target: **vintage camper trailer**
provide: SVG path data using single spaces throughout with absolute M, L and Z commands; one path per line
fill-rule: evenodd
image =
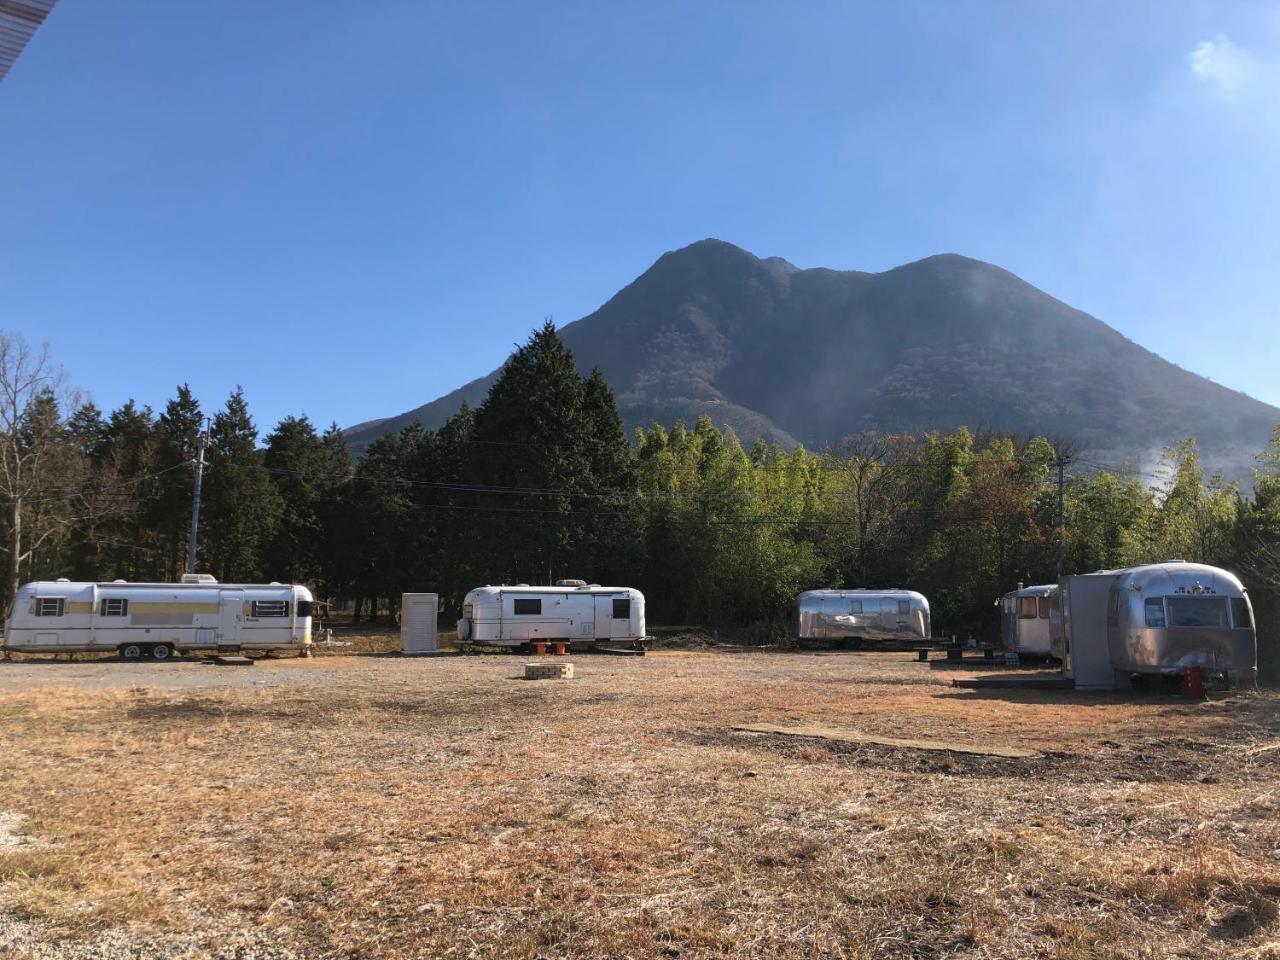
M 1135 673 L 1177 674 L 1185 666 L 1199 666 L 1210 672 L 1253 674 L 1257 665 L 1256 638 L 1251 605 L 1242 583 L 1233 573 L 1208 565 L 1175 561 L 1120 570 L 1109 588 L 1108 644 L 1115 669 Z
M 1018 589 L 1005 594 L 1000 600 L 1001 614 L 1002 641 L 1006 651 L 1022 660 L 1036 660 L 1051 656 L 1050 618 L 1053 599 L 1059 590 L 1055 584 L 1025 587 L 1020 584 Z
M 865 641 L 923 641 L 931 637 L 930 611 L 927 599 L 921 593 L 900 589 L 854 589 L 842 590 L 826 589 L 802 592 L 796 599 L 797 638 L 801 641 L 825 641 L 857 647 Z
M 1200 667 L 1212 675 L 1251 678 L 1256 675 L 1257 647 L 1251 604 L 1240 580 L 1231 572 L 1204 564 L 1170 561 L 1163 563 L 1064 578 L 1060 591 L 1061 630 L 1055 637 L 1068 676 L 1076 680 L 1078 686 L 1125 686 L 1132 675 L 1176 675 L 1185 667 Z
M 573 646 L 591 646 L 642 647 L 645 636 L 644 594 L 633 588 L 590 585 L 577 581 L 560 581 L 556 586 L 484 586 L 466 593 L 457 629 L 459 643 L 465 646 L 485 646 L 521 649 L 534 642 L 566 642 Z
M 276 584 L 260 585 L 219 584 L 210 577 L 190 577 L 178 584 L 113 582 L 89 583 L 63 580 L 28 583 L 19 589 L 6 625 L 3 645 L 6 651 L 44 653 L 115 651 L 127 659 L 167 659 L 176 651 L 204 649 L 222 650 L 298 648 L 311 642 L 313 596 L 305 586 Z

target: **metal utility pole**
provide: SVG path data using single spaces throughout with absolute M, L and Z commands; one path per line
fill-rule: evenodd
M 197 440 L 197 456 L 194 466 L 194 488 L 192 514 L 189 538 L 189 545 L 187 565 L 187 572 L 194 574 L 196 570 L 197 545 L 202 479 L 205 462 L 205 452 L 208 441 L 208 422 Z
M 1061 456 L 1052 461 L 1057 470 L 1057 581 L 1062 581 L 1064 570 L 1065 542 L 1064 499 L 1064 473 L 1065 461 Z

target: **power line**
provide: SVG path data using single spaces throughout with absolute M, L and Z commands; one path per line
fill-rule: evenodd
M 100 495 L 117 488 L 136 486 L 150 480 L 158 478 L 178 469 L 185 469 L 189 464 L 184 462 L 170 466 L 159 471 L 109 485 L 97 489 L 90 487 L 53 496 L 48 496 L 37 498 L 21 498 L 24 504 L 36 504 L 74 500 L 93 495 Z M 20 498 L 6 497 L 8 503 Z

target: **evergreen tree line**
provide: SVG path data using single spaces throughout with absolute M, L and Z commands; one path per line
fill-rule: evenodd
M 210 418 L 197 567 L 227 582 L 273 580 L 311 583 L 320 599 L 354 602 L 357 619 L 395 608 L 403 591 L 439 591 L 448 617 L 468 589 L 484 583 L 544 583 L 567 577 L 638 587 L 646 594 L 650 623 L 684 624 L 778 637 L 789 632 L 794 595 L 821 586 L 909 587 L 930 597 L 936 633 L 995 633 L 997 596 L 1019 583 L 1053 582 L 1061 536 L 1067 573 L 1177 558 L 1233 568 L 1246 581 L 1256 610 L 1265 665 L 1274 671 L 1274 639 L 1280 615 L 1280 429 L 1260 457 L 1251 493 L 1202 470 L 1193 438 L 1173 445 L 1153 475 L 1099 469 L 1077 455 L 1063 485 L 1063 527 L 1058 527 L 1055 458 L 1069 454 L 1046 439 L 955 431 L 918 436 L 854 435 L 838 448 L 815 452 L 757 441 L 748 447 L 707 419 L 625 433 L 611 390 L 597 370 L 585 378 L 549 322 L 513 354 L 481 406 L 460 411 L 436 431 L 414 426 L 383 436 L 354 458 L 336 424 L 321 432 L 305 417 L 286 417 L 262 438 L 238 388 Z M 6 503 L 0 534 L 11 572 L 5 591 L 34 578 L 173 580 L 184 570 L 192 498 L 192 464 L 207 415 L 185 384 L 159 413 L 131 401 L 108 414 L 62 390 L 52 366 L 12 338 L 0 337 L 0 494 Z

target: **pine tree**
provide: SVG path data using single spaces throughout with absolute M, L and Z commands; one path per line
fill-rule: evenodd
M 621 583 L 629 571 L 639 568 L 643 534 L 638 525 L 639 515 L 635 512 L 636 476 L 633 449 L 628 441 L 612 390 L 597 367 L 583 383 L 582 423 L 587 475 L 583 483 L 595 493 L 583 506 L 594 515 L 585 523 L 583 550 L 584 567 L 580 575 L 598 582 Z
M 159 580 L 163 572 L 160 544 L 151 516 L 159 491 L 156 481 L 157 459 L 155 419 L 149 406 L 140 407 L 131 399 L 109 415 L 103 440 L 94 459 L 95 468 L 105 485 L 114 490 L 117 509 L 98 534 L 107 541 L 99 552 L 100 566 L 98 576 L 108 579 L 119 578 L 138 581 Z
M 317 434 L 308 417 L 289 417 L 282 419 L 268 437 L 263 455 L 263 463 L 280 498 L 282 514 L 274 535 L 266 544 L 264 554 L 267 567 L 277 579 L 298 582 L 315 581 L 320 575 L 323 540 L 321 505 L 327 486 L 337 480 L 331 473 L 333 466 L 329 449 Z
M 474 545 L 490 582 L 538 581 L 576 575 L 585 558 L 584 493 L 591 484 L 590 463 L 587 454 L 588 430 L 583 418 L 584 385 L 575 368 L 572 355 L 549 320 L 510 357 L 475 416 L 470 463 L 472 482 L 504 490 L 475 498 L 486 511 L 474 514 Z
M 228 399 L 225 408 L 215 416 L 211 430 L 201 527 L 200 546 L 208 565 L 223 582 L 249 582 L 262 579 L 277 579 L 274 572 L 266 569 L 265 549 L 278 528 L 282 506 L 280 497 L 263 465 L 261 452 L 257 448 L 257 433 L 241 389 L 237 388 Z
M 150 522 L 160 539 L 163 556 L 162 580 L 175 581 L 184 568 L 192 505 L 193 487 L 192 465 L 196 457 L 198 438 L 205 425 L 205 417 L 189 386 L 185 383 L 178 386 L 176 396 L 167 403 L 156 424 L 157 446 L 157 493 L 150 512 Z
M 350 547 L 355 561 L 352 572 L 352 587 L 356 601 L 356 619 L 365 601 L 369 603 L 370 619 L 376 622 L 379 598 L 395 599 L 408 587 L 406 565 L 413 542 L 414 517 L 409 472 L 423 438 L 422 428 L 416 423 L 399 432 L 384 435 L 371 444 L 356 466 L 351 503 L 356 522 Z
M 320 530 L 317 551 L 319 557 L 318 588 L 322 596 L 349 597 L 354 580 L 354 544 L 357 521 L 351 508 L 353 501 L 352 462 L 343 433 L 336 423 L 332 423 L 321 439 L 325 480 L 320 484 L 316 512 Z

